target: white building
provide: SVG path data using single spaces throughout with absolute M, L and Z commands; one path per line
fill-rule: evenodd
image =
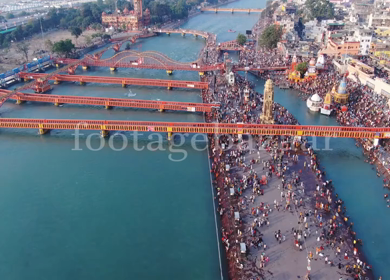
M 356 30 L 354 35 L 355 35 L 356 40 L 360 42 L 360 47 L 359 54 L 364 55 L 368 55 L 370 51 L 370 49 L 372 38 L 372 32 L 370 29 L 366 29 L 360 28 Z
M 316 93 L 307 99 L 307 106 L 311 111 L 316 112 L 320 111 L 321 108 L 323 104 L 323 99 Z

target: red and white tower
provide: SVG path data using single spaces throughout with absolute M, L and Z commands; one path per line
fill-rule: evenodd
M 134 10 L 135 14 L 140 16 L 141 18 L 142 16 L 142 0 L 134 0 Z

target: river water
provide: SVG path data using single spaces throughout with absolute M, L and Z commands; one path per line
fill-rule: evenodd
M 183 147 L 170 147 L 165 140 L 160 150 L 152 151 L 146 149 L 136 152 L 130 132 L 125 134 L 129 139 L 127 148 L 121 151 L 114 151 L 107 140 L 100 151 L 87 150 L 88 132 L 81 136 L 78 151 L 72 131 L 52 131 L 49 135 L 39 136 L 35 130 L 1 130 L 0 152 L 2 156 L 0 166 L 2 181 L 0 192 L 0 278 L 5 279 L 118 279 L 220 279 L 220 273 L 207 152 L 194 151 L 187 142 Z M 390 276 L 386 266 L 390 261 L 386 252 L 390 247 L 390 240 L 385 238 L 390 226 L 387 222 L 381 182 L 369 165 L 363 162 L 362 152 L 348 139 L 331 139 L 330 144 L 331 151 L 319 151 L 319 157 L 329 176 L 335 182 L 336 190 L 345 201 L 360 238 L 365 241 L 364 250 L 379 276 Z M 106 110 L 102 108 L 66 105 L 60 108 L 47 104 L 30 104 L 16 105 L 8 103 L 1 108 L 2 117 L 97 119 L 146 120 L 203 122 L 202 115 L 117 108 Z M 119 86 L 90 84 L 83 86 L 67 83 L 53 88 L 53 94 L 201 102 L 200 91 L 141 87 L 134 86 L 124 89 Z M 193 18 L 183 25 L 184 28 L 206 30 L 217 34 L 220 42 L 234 39 L 238 33 L 227 33 L 228 28 L 243 33 L 257 21 L 258 15 L 219 13 L 206 13 Z M 204 44 L 202 39 L 191 36 L 163 36 L 141 40 L 135 45 L 135 49 L 160 51 L 177 60 L 194 61 Z M 335 119 L 309 113 L 305 105 L 293 91 L 275 89 L 275 99 L 293 113 L 302 124 L 336 125 Z M 112 74 L 107 68 L 95 68 L 87 71 L 77 70 L 78 74 L 190 80 L 198 80 L 197 73 L 177 72 L 168 77 L 164 71 L 121 69 Z M 263 8 L 266 1 L 244 0 L 227 5 L 228 7 Z M 147 137 L 157 141 L 157 135 L 140 135 L 139 146 L 146 146 L 149 142 Z M 263 92 L 264 82 L 250 75 L 259 92 Z M 90 142 L 92 149 L 99 149 L 100 139 L 95 135 Z M 113 140 L 114 149 L 119 149 L 124 142 L 119 136 Z M 324 148 L 323 140 L 319 139 L 318 148 Z M 179 163 L 169 159 L 180 160 L 185 154 L 187 158 Z M 103 56 L 110 57 L 114 52 L 108 51 Z

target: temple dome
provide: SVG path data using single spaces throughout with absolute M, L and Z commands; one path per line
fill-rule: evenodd
M 347 83 L 345 79 L 345 77 L 342 78 L 344 79 L 342 79 L 338 88 L 338 93 L 341 94 L 345 94 L 347 93 L 346 88 L 347 90 Z
M 316 59 L 312 58 L 309 63 L 309 66 L 313 66 L 313 68 L 316 64 L 315 60 Z
M 311 96 L 311 101 L 316 102 L 321 102 L 322 100 L 322 99 L 317 93 Z

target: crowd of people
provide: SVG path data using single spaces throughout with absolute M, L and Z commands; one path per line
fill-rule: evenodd
M 281 246 L 285 242 L 290 242 L 296 247 L 297 251 L 307 255 L 308 269 L 305 277 L 310 279 L 310 261 L 322 255 L 327 266 L 337 266 L 356 279 L 366 274 L 370 267 L 361 260 L 357 250 L 359 243 L 347 216 L 341 200 L 337 196 L 334 202 L 332 181 L 326 181 L 325 173 L 321 170 L 315 154 L 309 149 L 308 154 L 302 153 L 299 147 L 306 147 L 305 139 L 301 142 L 291 137 L 283 136 L 253 136 L 246 140 L 236 135 L 209 136 L 210 145 L 211 169 L 218 208 L 222 223 L 221 236 L 228 260 L 229 268 L 229 278 L 234 279 L 261 279 L 265 269 L 273 260 L 267 253 L 272 243 L 264 233 L 268 227 L 273 226 L 272 212 L 296 213 L 298 217 L 297 225 L 291 230 L 292 238 L 279 229 L 274 232 L 275 242 Z M 236 74 L 234 86 L 229 85 L 225 75 L 209 74 L 202 79 L 209 81 L 210 87 L 202 93 L 203 100 L 208 103 L 218 102 L 221 108 L 206 115 L 206 121 L 217 123 L 262 123 L 260 118 L 263 100 L 262 96 L 253 90 L 250 82 Z M 297 124 L 296 119 L 281 105 L 274 103 L 273 107 L 276 124 Z M 303 171 L 312 174 L 313 181 L 309 183 L 302 182 L 300 178 L 301 171 L 291 171 L 290 166 L 304 160 Z M 275 189 L 275 181 L 280 189 L 280 199 L 274 199 L 273 203 L 262 199 L 266 190 Z M 317 239 L 316 255 L 306 247 L 305 241 L 310 238 Z M 218 61 L 218 54 L 207 48 L 209 61 Z M 315 198 L 312 202 L 307 202 L 307 196 Z M 346 241 L 351 238 L 356 241 L 352 244 Z M 249 91 L 249 98 L 245 99 L 245 92 Z M 305 184 L 312 184 L 312 192 Z M 310 204 L 308 208 L 302 209 L 305 203 Z M 288 63 L 284 58 L 279 57 L 283 63 Z M 262 56 L 260 51 L 258 55 L 259 62 Z
M 334 104 L 334 107 L 338 121 L 341 125 L 352 126 L 379 127 L 387 127 L 390 123 L 390 116 L 389 97 L 375 93 L 369 86 L 361 84 L 358 77 L 353 76 L 351 79 L 347 79 L 347 90 L 349 94 L 349 100 L 347 106 L 348 110 L 342 110 L 340 104 Z M 287 74 L 283 71 L 265 72 L 258 75 L 265 79 L 272 79 L 276 85 L 296 89 L 304 100 L 317 92 L 323 99 L 327 93 L 337 90 L 343 76 L 336 67 L 332 64 L 332 58 L 327 58 L 323 69 L 318 71 L 318 75 L 316 79 L 307 79 L 303 81 L 297 82 L 288 79 Z M 240 56 L 240 65 L 245 66 L 250 65 L 266 67 L 291 65 L 292 57 L 280 53 L 276 50 L 258 50 L 247 48 Z M 379 165 L 377 169 L 378 175 L 382 175 L 386 177 L 386 181 L 390 181 L 390 141 L 384 138 L 379 146 L 375 146 L 369 141 L 361 143 L 365 149 L 369 158 L 368 162 L 373 163 L 376 161 Z M 381 71 L 376 71 L 380 78 L 387 79 L 387 72 Z M 373 67 L 377 65 L 371 60 L 367 58 L 362 60 L 363 63 L 367 63 Z M 301 57 L 297 57 L 297 64 L 306 60 Z

